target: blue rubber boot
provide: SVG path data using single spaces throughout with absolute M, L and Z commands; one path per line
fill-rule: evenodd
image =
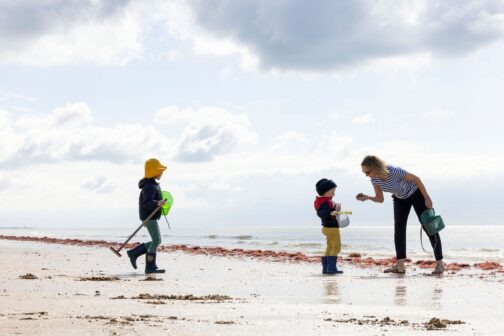
M 127 251 L 128 256 L 130 259 L 130 261 L 134 269 L 137 269 L 137 266 L 136 261 L 138 257 L 146 253 L 147 252 L 147 248 L 146 247 L 143 243 L 136 246 L 136 247 L 132 249 Z
M 333 262 L 334 266 L 335 274 L 343 274 L 343 271 L 339 270 L 337 267 L 337 263 L 338 259 L 337 256 L 335 257 L 334 258 Z
M 337 269 L 336 268 L 336 257 L 332 256 L 328 256 L 327 259 L 327 270 L 326 274 L 335 274 Z
M 158 269 L 157 265 L 156 264 L 156 253 L 147 253 L 146 256 L 146 261 L 145 274 L 160 273 L 165 273 L 165 270 L 163 269 Z
M 323 256 L 322 258 L 321 256 L 322 268 L 322 272 L 323 274 L 327 274 L 327 257 Z
M 341 274 L 344 272 L 337 269 L 337 257 L 335 256 L 328 256 L 327 259 L 327 274 Z

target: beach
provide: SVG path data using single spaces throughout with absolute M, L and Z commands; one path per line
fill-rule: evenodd
M 267 334 L 312 335 L 340 334 L 349 335 L 424 335 L 445 332 L 458 335 L 499 335 L 504 324 L 504 274 L 501 266 L 484 268 L 471 265 L 439 276 L 430 276 L 430 266 L 411 262 L 406 275 L 383 274 L 381 265 L 360 263 L 366 256 L 343 256 L 339 266 L 346 273 L 336 276 L 322 275 L 315 257 L 304 258 L 295 254 L 281 256 L 246 252 L 229 253 L 202 247 L 166 247 L 158 255 L 158 264 L 168 272 L 149 279 L 143 273 L 144 261 L 139 259 L 139 269 L 134 271 L 125 255 L 119 259 L 104 245 L 84 246 L 74 243 L 11 240 L 4 236 L 0 241 L 0 299 L 0 335 L 53 335 L 57 334 L 102 335 L 263 335 Z

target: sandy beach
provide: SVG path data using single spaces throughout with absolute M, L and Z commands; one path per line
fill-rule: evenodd
M 431 335 L 435 333 L 462 335 L 501 335 L 504 324 L 504 276 L 501 265 L 451 265 L 455 269 L 442 276 L 430 276 L 429 264 L 410 262 L 407 275 L 386 275 L 380 263 L 362 262 L 367 256 L 344 255 L 341 267 L 346 273 L 340 276 L 322 276 L 316 259 L 299 255 L 263 255 L 258 251 L 235 253 L 197 247 L 164 247 L 158 255 L 158 264 L 167 269 L 167 274 L 147 279 L 143 273 L 144 260 L 139 260 L 140 268 L 134 272 L 126 257 L 118 258 L 105 245 L 81 246 L 76 242 L 65 244 L 60 242 L 18 241 L 2 238 L 0 242 L 0 335 L 7 335 L 255 335 L 326 335 L 330 334 L 353 335 Z

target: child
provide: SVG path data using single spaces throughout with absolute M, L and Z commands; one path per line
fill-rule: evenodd
M 141 190 L 139 198 L 139 210 L 140 218 L 143 222 L 156 208 L 161 206 L 165 203 L 162 199 L 161 190 L 157 181 L 161 178 L 164 171 L 167 167 L 162 165 L 157 159 L 150 159 L 145 162 L 145 173 L 144 178 L 139 181 L 138 185 Z M 161 217 L 161 212 L 159 209 L 145 225 L 147 228 L 152 241 L 140 244 L 132 249 L 127 251 L 131 263 L 134 269 L 137 269 L 136 261 L 139 256 L 146 254 L 145 274 L 156 273 L 165 273 L 165 269 L 158 269 L 156 262 L 156 250 L 161 242 L 161 238 L 157 220 Z
M 316 190 L 319 196 L 315 200 L 314 205 L 318 215 L 321 219 L 323 228 L 322 227 L 322 232 L 326 237 L 327 245 L 325 255 L 321 258 L 323 267 L 323 274 L 341 274 L 344 272 L 337 269 L 337 257 L 341 250 L 341 241 L 338 222 L 335 217 L 333 211 L 341 211 L 341 205 L 333 203 L 332 198 L 334 197 L 337 186 L 334 181 L 323 178 L 316 183 Z

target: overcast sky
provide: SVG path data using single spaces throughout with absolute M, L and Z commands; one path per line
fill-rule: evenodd
M 501 200 L 504 172 L 504 0 L 324 1 L 215 0 L 127 1 L 0 0 L 0 226 L 81 227 L 129 227 L 138 224 L 138 181 L 143 175 L 143 162 L 154 156 L 168 167 L 160 185 L 173 193 L 175 202 L 171 215 L 173 226 L 300 226 L 319 225 L 313 207 L 315 181 L 323 177 L 334 179 L 338 185 L 335 200 L 353 212 L 352 225 L 392 225 L 392 203 L 388 194 L 383 205 L 356 202 L 355 193 L 372 193 L 370 181 L 361 173 L 360 162 L 365 155 L 374 154 L 421 177 L 446 225 L 503 224 L 504 209 Z

